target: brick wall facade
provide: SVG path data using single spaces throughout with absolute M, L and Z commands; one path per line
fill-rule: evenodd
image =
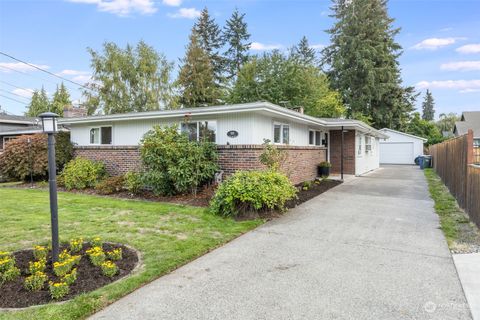
M 138 147 L 87 146 L 89 147 L 75 147 L 75 156 L 81 157 L 96 161 L 101 161 L 105 163 L 107 171 L 111 175 L 117 175 L 124 174 L 129 171 L 134 171 L 140 169 L 140 156 Z M 308 180 L 312 180 L 317 177 L 317 165 L 321 162 L 326 160 L 326 148 L 320 147 L 304 147 L 286 146 L 281 148 L 286 150 L 288 154 L 287 158 L 282 167 L 282 171 L 288 175 L 292 182 L 296 184 Z M 260 162 L 259 157 L 263 150 L 263 146 L 257 145 L 218 145 L 219 165 L 224 172 L 224 178 L 238 170 L 251 170 L 265 168 Z
M 355 146 L 355 130 L 347 130 L 349 131 L 344 133 L 344 174 L 355 174 L 355 157 L 356 153 Z M 330 130 L 330 161 L 332 165 L 331 169 L 332 173 L 341 173 L 341 130 Z
M 140 157 L 139 148 L 134 146 L 130 147 L 122 146 L 123 147 L 105 146 L 89 146 L 87 147 L 75 147 L 74 152 L 75 157 L 80 157 L 96 161 L 100 161 L 104 163 L 107 171 L 112 176 L 125 174 L 130 171 L 138 171 L 140 167 Z

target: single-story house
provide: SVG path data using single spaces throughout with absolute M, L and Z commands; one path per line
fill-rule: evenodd
M 38 119 L 30 117 L 11 115 L 4 113 L 0 113 L 0 152 L 2 152 L 6 143 L 11 140 L 21 135 L 27 134 L 31 134 L 41 132 L 41 129 L 38 125 Z
M 427 142 L 427 139 L 391 129 L 385 128 L 380 130 L 382 132 L 388 135 L 389 137 L 380 140 L 380 164 L 414 164 L 416 157 L 424 153 L 424 143 Z
M 219 165 L 226 176 L 238 170 L 258 169 L 263 167 L 259 160 L 265 138 L 287 151 L 288 156 L 283 168 L 294 183 L 311 180 L 317 177 L 317 165 L 323 161 L 331 161 L 332 171 L 340 173 L 341 169 L 342 139 L 343 135 L 343 170 L 345 174 L 359 175 L 379 167 L 379 140 L 389 138 L 386 134 L 375 129 L 360 121 L 343 119 L 329 119 L 317 118 L 306 115 L 301 111 L 296 111 L 266 102 L 256 102 L 241 104 L 130 113 L 107 115 L 101 115 L 60 119 L 59 124 L 69 127 L 72 141 L 75 145 L 75 155 L 93 160 L 102 161 L 106 164 L 107 171 L 112 175 L 121 174 L 138 169 L 140 164 L 139 144 L 144 134 L 156 125 L 168 125 L 177 124 L 180 130 L 187 133 L 192 140 L 206 138 L 218 145 Z

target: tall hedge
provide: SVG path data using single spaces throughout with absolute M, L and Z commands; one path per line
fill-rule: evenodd
M 203 142 L 189 141 L 187 134 L 179 134 L 177 126 L 166 127 L 164 128 L 157 126 L 143 136 L 140 148 L 142 161 L 144 169 L 144 181 L 147 186 L 151 187 L 156 194 L 169 195 L 174 194 L 191 193 L 195 194 L 198 188 L 213 179 L 215 173 L 218 169 L 217 159 L 218 157 L 215 144 L 208 142 Z
M 4 146 L 4 151 L 0 156 L 0 175 L 6 178 L 14 180 L 25 180 L 29 178 L 31 170 L 35 179 L 43 179 L 47 177 L 48 173 L 48 153 L 47 136 L 43 134 L 25 135 L 10 141 Z M 70 134 L 66 132 L 59 132 L 56 136 L 56 159 L 57 171 L 61 171 L 67 162 L 73 158 L 73 146 L 70 140 Z M 31 142 L 28 143 L 29 138 Z

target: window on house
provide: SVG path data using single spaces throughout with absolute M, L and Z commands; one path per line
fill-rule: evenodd
M 309 130 L 309 144 L 312 145 L 320 146 L 325 145 L 325 142 L 323 138 L 322 140 L 322 133 L 321 131 L 313 130 Z
M 182 132 L 187 134 L 190 141 L 203 141 L 216 142 L 216 132 L 217 128 L 216 121 L 200 121 L 194 122 L 182 123 L 180 127 Z
M 365 136 L 365 153 L 367 153 L 367 154 L 372 151 L 371 137 L 367 136 Z
M 315 131 L 313 130 L 309 130 L 309 143 L 310 145 L 314 145 L 315 143 Z
M 357 149 L 358 147 L 357 154 L 357 155 L 361 156 L 362 154 L 362 136 L 359 135 L 358 138 L 358 144 Z
M 287 124 L 274 124 L 274 143 L 289 144 L 289 125 Z
M 316 131 L 315 134 L 315 144 L 316 146 L 320 146 L 322 141 L 321 140 L 321 133 L 320 131 Z
M 112 144 L 112 127 L 107 126 L 109 127 L 104 127 L 92 128 L 90 131 L 90 144 L 97 144 L 108 145 Z
M 480 139 L 474 139 L 473 142 L 473 146 L 477 148 L 480 148 Z

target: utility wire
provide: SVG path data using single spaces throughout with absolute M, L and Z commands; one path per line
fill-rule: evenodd
M 0 87 L 0 91 L 2 91 L 8 94 L 14 95 L 20 97 L 20 98 L 29 100 L 30 99 L 26 97 L 13 92 L 11 92 L 7 90 L 1 89 Z
M 17 102 L 22 104 L 23 105 L 27 105 L 28 103 L 23 102 L 19 100 L 12 98 L 9 97 L 4 95 L 0 94 L 0 98 L 1 97 Z
M 27 91 L 34 93 L 34 90 L 27 88 L 20 87 L 16 85 L 3 80 L 0 80 L 0 82 L 15 88 L 21 89 Z
M 93 91 L 92 89 L 84 85 L 66 78 L 53 73 L 49 71 L 39 67 L 35 65 L 22 60 L 0 51 L 0 54 L 14 60 L 34 68 L 45 73 L 71 83 L 79 86 L 85 89 Z

